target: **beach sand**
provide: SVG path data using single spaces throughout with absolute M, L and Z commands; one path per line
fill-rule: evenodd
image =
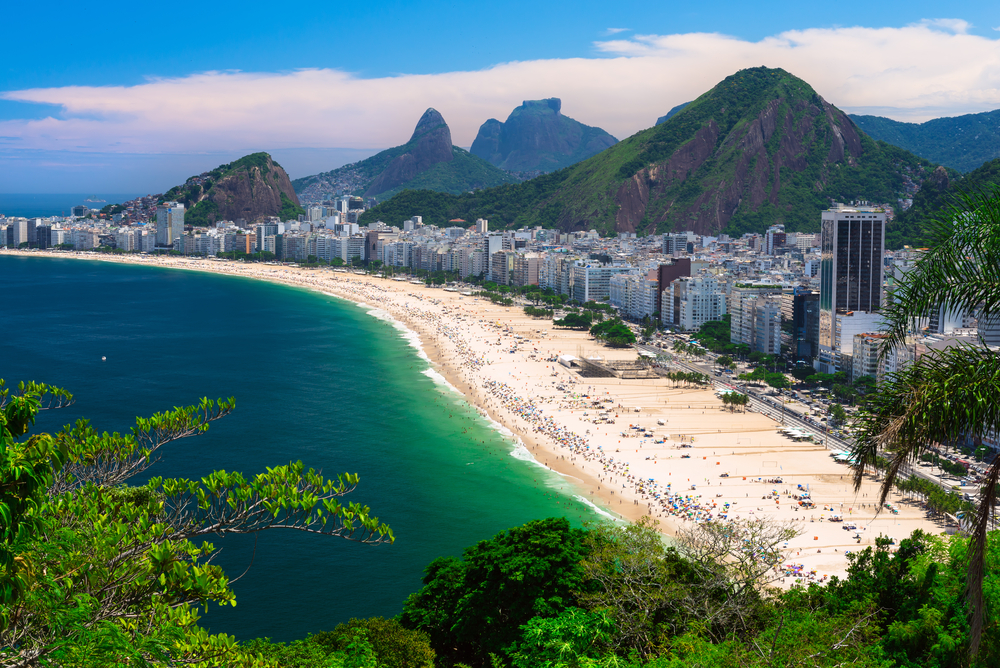
M 160 266 L 241 276 L 313 289 L 381 310 L 416 333 L 436 370 L 482 412 L 509 429 L 540 462 L 578 484 L 580 495 L 602 508 L 631 521 L 650 514 L 668 535 L 703 518 L 767 518 L 796 522 L 802 534 L 786 543 L 785 563 L 799 565 L 802 577 L 785 577 L 782 584 L 846 574 L 846 553 L 872 544 L 880 534 L 900 540 L 917 528 L 937 534 L 945 528 L 918 505 L 894 493 L 889 498 L 896 512 L 884 509 L 877 515 L 878 482 L 870 478 L 855 494 L 847 466 L 835 462 L 823 445 L 788 440 L 774 420 L 754 412 L 729 412 L 711 389 L 678 386 L 664 379 L 584 378 L 553 360 L 559 355 L 600 356 L 607 360 L 635 360 L 635 350 L 604 348 L 585 333 L 554 328 L 551 321 L 526 317 L 520 307 L 501 307 L 481 299 L 411 283 L 327 270 L 170 257 L 5 251 L 12 254 L 78 258 Z M 815 508 L 801 508 L 795 497 L 807 489 Z M 841 514 L 843 522 L 828 521 L 833 513 Z

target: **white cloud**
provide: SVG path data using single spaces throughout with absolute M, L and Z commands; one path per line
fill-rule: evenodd
M 172 153 L 290 148 L 365 148 L 394 146 L 406 140 L 423 110 L 432 106 L 440 110 L 451 127 L 455 144 L 468 147 L 482 122 L 491 117 L 504 118 L 521 100 L 561 96 L 565 114 L 622 138 L 649 126 L 675 104 L 690 101 L 739 68 L 758 66 L 781 67 L 809 82 L 824 98 L 848 111 L 872 112 L 910 121 L 1000 108 L 1000 40 L 969 34 L 965 21 L 936 19 L 900 28 L 845 27 L 789 31 L 754 42 L 717 34 L 638 35 L 595 43 L 601 57 L 512 62 L 482 70 L 364 79 L 338 70 L 314 69 L 282 73 L 208 72 L 173 79 L 156 79 L 134 86 L 102 87 L 78 86 L 3 92 L 4 99 L 59 105 L 64 111 L 56 118 L 0 121 L 0 142 L 0 147 L 68 151 L 139 153 Z
M 606 28 L 606 35 L 618 34 L 618 33 L 631 31 L 631 29 L 625 28 Z
M 971 26 L 967 21 L 960 19 L 925 19 L 913 25 L 918 26 L 924 26 L 933 28 L 937 28 L 957 34 L 966 34 Z

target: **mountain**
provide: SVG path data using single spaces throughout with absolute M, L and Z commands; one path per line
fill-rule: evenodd
M 676 106 L 669 110 L 667 114 L 658 118 L 655 125 L 660 125 L 665 122 L 671 118 L 690 104 L 690 102 L 686 102 Z
M 944 167 L 938 167 L 923 184 L 913 198 L 913 204 L 909 209 L 898 216 L 894 225 L 888 226 L 886 233 L 886 247 L 890 249 L 899 249 L 904 245 L 923 246 L 926 241 L 924 232 L 926 223 L 934 218 L 948 215 L 948 206 L 958 203 L 958 196 L 964 192 L 973 193 L 981 191 L 996 192 L 1000 189 L 1000 159 L 995 159 L 985 163 L 978 168 L 964 175 L 949 175 Z
M 561 114 L 561 101 L 558 97 L 549 99 L 525 101 L 512 111 L 504 123 L 492 118 L 483 123 L 471 148 L 471 153 L 502 169 L 515 172 L 552 171 L 574 164 L 600 152 L 618 142 L 615 138 L 600 128 L 588 126 Z
M 734 73 L 660 125 L 642 131 L 573 166 L 518 184 L 450 198 L 411 194 L 395 205 L 391 201 L 366 213 L 367 217 L 393 221 L 406 202 L 422 203 L 453 218 L 488 218 L 494 228 L 542 225 L 567 230 L 596 229 L 604 233 L 620 232 L 659 233 L 677 229 L 706 234 L 764 231 L 772 223 L 784 223 L 789 231 L 817 230 L 821 212 L 833 201 L 865 200 L 894 204 L 907 193 L 908 184 L 922 182 L 933 170 L 935 165 L 906 151 L 863 135 L 845 114 L 818 95 L 807 83 L 781 70 L 759 67 Z M 417 214 L 428 216 L 416 208 L 400 219 Z
M 295 219 L 300 214 L 304 213 L 290 180 L 283 168 L 266 153 L 261 152 L 249 155 L 187 180 L 183 185 L 173 187 L 161 197 L 166 201 L 178 201 L 185 205 L 185 223 L 197 226 L 212 225 L 217 221 L 243 219 L 251 221 L 268 216 L 279 216 L 283 219 Z
M 974 170 L 986 162 L 1000 157 L 1000 110 L 945 118 L 933 119 L 920 124 L 901 122 L 878 116 L 850 115 L 851 119 L 869 136 L 905 149 L 928 160 L 964 172 Z
M 381 152 L 367 159 L 324 173 L 297 179 L 292 183 L 298 193 L 308 193 L 318 200 L 322 194 L 344 191 L 385 200 L 404 188 L 430 190 L 456 194 L 476 189 L 516 182 L 517 179 L 462 149 L 452 145 L 450 130 L 442 116 L 437 110 L 429 107 L 420 118 L 409 140 L 404 144 Z

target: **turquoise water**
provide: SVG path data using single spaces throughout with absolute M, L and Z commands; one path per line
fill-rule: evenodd
M 453 392 L 426 375 L 428 365 L 392 325 L 351 304 L 314 292 L 238 278 L 158 268 L 126 266 L 90 261 L 0 256 L 0 280 L 6 300 L 0 319 L 0 377 L 10 382 L 33 379 L 65 387 L 77 395 L 75 406 L 43 415 L 38 426 L 49 431 L 85 415 L 100 430 L 127 430 L 138 416 L 195 402 L 199 397 L 235 396 L 238 409 L 203 436 L 172 443 L 148 475 L 199 477 L 218 467 L 253 474 L 269 466 L 299 459 L 328 473 L 359 472 L 362 484 L 348 499 L 366 503 L 394 529 L 398 541 L 392 546 L 365 546 L 343 540 L 286 531 L 261 533 L 254 553 L 254 538 L 238 536 L 211 541 L 223 548 L 218 561 L 233 578 L 253 563 L 247 576 L 235 584 L 237 608 L 210 608 L 203 625 L 244 638 L 265 636 L 284 641 L 329 628 L 352 617 L 397 615 L 407 594 L 419 588 L 423 569 L 435 556 L 460 554 L 462 549 L 501 530 L 540 517 L 565 514 L 578 524 L 598 518 L 560 478 L 535 464 L 512 456 L 513 445 Z

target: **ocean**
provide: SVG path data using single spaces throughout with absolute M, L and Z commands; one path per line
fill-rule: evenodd
M 121 203 L 145 195 L 135 194 L 96 194 L 92 193 L 80 194 L 20 194 L 0 193 L 0 214 L 10 217 L 36 217 L 69 216 L 74 205 L 85 205 L 90 208 L 99 209 L 109 204 Z M 85 202 L 87 198 L 105 200 L 104 202 Z
M 243 639 L 265 636 L 282 642 L 331 628 L 352 617 L 398 615 L 406 596 L 420 587 L 424 567 L 437 556 L 460 555 L 462 549 L 507 528 L 541 517 L 566 516 L 576 525 L 601 519 L 565 480 L 536 463 L 509 436 L 484 419 L 434 373 L 410 336 L 372 310 L 307 290 L 227 276 L 79 260 L 0 256 L 0 280 L 7 301 L 0 322 L 0 376 L 10 385 L 25 379 L 60 385 L 76 395 L 76 404 L 64 410 L 42 413 L 37 427 L 48 432 L 86 416 L 99 431 L 127 431 L 137 417 L 195 402 L 201 397 L 236 397 L 236 412 L 212 425 L 207 434 L 165 445 L 162 459 L 144 474 L 198 478 L 217 468 L 250 474 L 297 459 L 330 475 L 346 471 L 360 474 L 360 486 L 344 500 L 365 503 L 396 532 L 395 545 L 369 546 L 335 538 L 274 530 L 253 536 L 230 536 L 209 541 L 222 549 L 217 561 L 232 578 L 250 570 L 234 587 L 238 603 L 234 609 L 211 606 L 201 621 L 207 628 Z

